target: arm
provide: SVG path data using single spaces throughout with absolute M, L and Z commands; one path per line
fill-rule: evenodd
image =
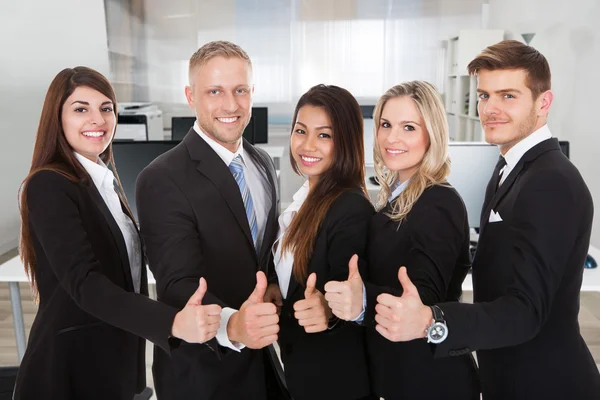
M 82 310 L 107 323 L 152 341 L 169 352 L 168 338 L 178 309 L 154 301 L 145 296 L 127 291 L 116 285 L 105 276 L 86 235 L 79 209 L 77 186 L 55 172 L 49 171 L 41 171 L 33 176 L 27 186 L 27 202 L 31 228 L 42 247 L 50 265 L 60 284 Z M 188 298 L 197 290 L 197 285 Z

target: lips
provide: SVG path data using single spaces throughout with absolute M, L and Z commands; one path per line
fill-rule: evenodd
M 303 165 L 308 166 L 312 166 L 316 164 L 322 160 L 322 158 L 306 156 L 304 155 L 300 155 L 300 158 Z
M 235 117 L 218 117 L 216 118 L 219 122 L 227 124 L 231 124 L 237 122 L 239 118 L 238 116 L 233 116 Z
M 390 155 L 395 156 L 403 154 L 407 152 L 407 150 L 397 149 L 386 148 L 386 153 Z
M 106 135 L 106 131 L 102 130 L 98 130 L 100 131 L 86 131 L 82 132 L 82 135 L 88 139 L 93 140 L 102 140 L 102 138 Z

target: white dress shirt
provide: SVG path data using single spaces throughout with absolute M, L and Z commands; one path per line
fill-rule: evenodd
M 131 273 L 135 292 L 140 293 L 142 260 L 140 239 L 136 228 L 133 222 L 123 211 L 120 200 L 114 186 L 115 179 L 113 173 L 104 163 L 100 158 L 96 163 L 75 152 L 74 155 L 90 176 L 121 232 L 126 246 Z
M 270 185 L 266 177 L 266 170 L 249 156 L 245 154 L 242 142 L 235 153 L 232 152 L 201 131 L 201 130 L 196 120 L 193 127 L 196 133 L 212 148 L 228 167 L 236 156 L 241 155 L 244 172 L 244 178 L 252 197 L 253 204 L 257 222 L 257 227 L 256 252 L 260 253 L 266 227 L 268 214 L 272 204 L 270 193 Z M 227 333 L 227 325 L 230 318 L 237 310 L 228 307 L 222 308 L 220 328 L 217 333 L 216 338 L 220 345 L 236 351 L 239 351 L 245 347 L 242 343 L 234 343 L 229 340 Z
M 499 186 L 502 184 L 523 156 L 523 155 L 538 144 L 546 140 L 550 139 L 552 135 L 547 125 L 547 123 L 513 146 L 504 156 L 507 165 L 500 171 L 500 177 Z
M 282 254 L 282 247 L 281 249 L 282 240 L 294 217 L 298 212 L 307 197 L 309 190 L 309 184 L 308 179 L 299 190 L 294 194 L 292 203 L 286 209 L 279 217 L 278 221 L 279 225 L 279 229 L 277 237 L 272 247 L 275 268 L 278 278 L 279 285 L 282 296 L 285 300 L 291 278 L 294 261 L 294 255 L 287 251 Z

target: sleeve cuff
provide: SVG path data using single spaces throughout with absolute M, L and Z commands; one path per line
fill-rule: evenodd
M 361 313 L 353 320 L 351 321 L 360 324 L 364 321 L 364 318 L 366 309 L 367 299 L 366 288 L 363 282 L 363 307 Z
M 230 308 L 226 307 L 222 309 L 221 316 L 220 326 L 217 332 L 216 339 L 220 346 L 226 347 L 235 351 L 240 352 L 246 346 L 241 343 L 233 342 L 230 341 L 227 334 L 227 328 L 228 322 L 230 318 L 237 310 Z

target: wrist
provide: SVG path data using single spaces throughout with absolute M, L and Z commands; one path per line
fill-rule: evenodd
M 422 334 L 421 338 L 426 338 L 427 336 L 427 332 L 428 328 L 432 325 L 433 319 L 433 315 L 431 307 L 429 306 L 424 305 L 421 312 L 422 318 L 422 331 L 421 329 Z
M 239 315 L 239 311 L 233 313 L 229 319 L 227 325 L 227 335 L 230 341 L 233 342 L 240 342 L 237 328 L 238 324 Z
M 181 317 L 181 311 L 180 311 L 178 312 L 177 312 L 174 318 L 171 329 L 171 337 L 180 338 L 181 338 L 180 335 L 179 328 Z

